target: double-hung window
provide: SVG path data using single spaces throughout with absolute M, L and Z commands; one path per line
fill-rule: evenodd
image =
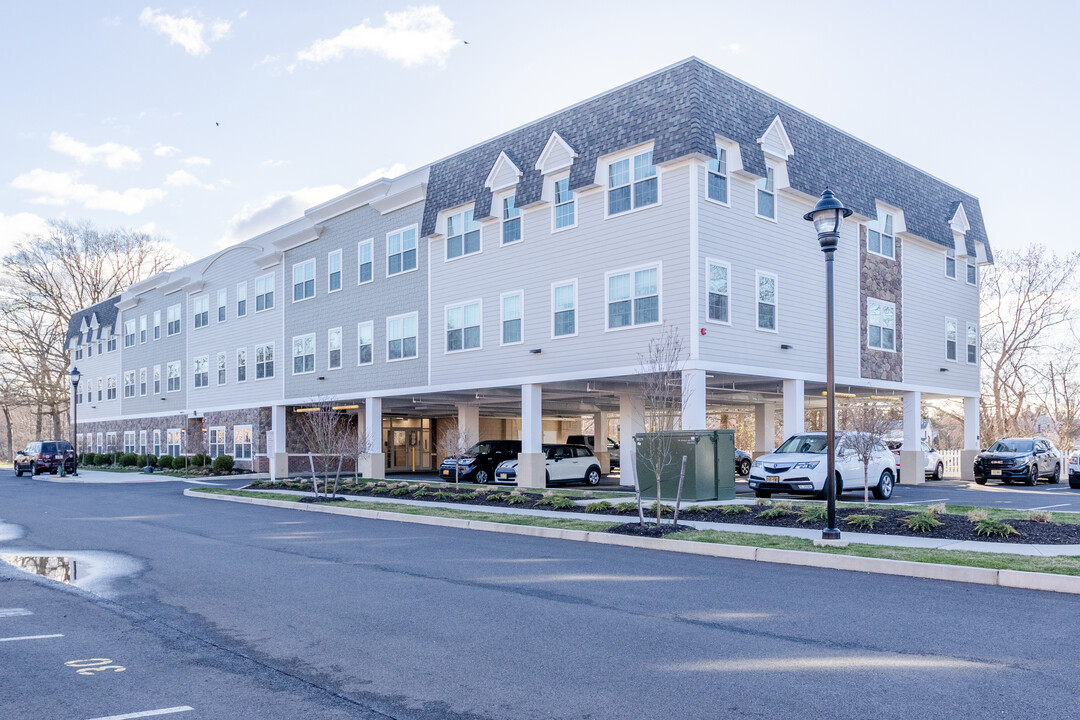
M 881 212 L 877 221 L 868 225 L 867 248 L 869 252 L 891 258 L 895 258 L 894 236 L 893 229 L 893 215 L 886 212 Z
M 756 184 L 756 214 L 760 217 L 776 220 L 775 180 L 773 168 L 767 166 L 765 177 L 759 179 Z
M 160 339 L 161 335 L 160 333 L 161 327 L 161 311 L 159 310 L 153 312 L 153 339 L 156 340 Z
M 156 395 L 160 394 L 161 390 L 161 365 L 155 365 L 152 370 L 153 386 L 153 393 Z
M 217 293 L 217 322 L 221 323 L 226 321 L 227 313 L 227 289 L 220 289 Z
M 234 427 L 234 459 L 243 460 L 250 460 L 252 457 L 252 425 L 238 425 Z
M 659 188 L 656 167 L 653 163 L 653 152 L 651 150 L 610 163 L 608 167 L 608 216 L 657 203 L 659 199 Z
M 520 211 L 516 206 L 516 195 L 511 195 L 502 199 L 502 244 L 509 244 L 522 240 L 522 220 L 520 215 Z
M 136 371 L 133 370 L 124 372 L 124 398 L 131 398 L 135 397 L 135 391 Z
M 955 249 L 951 248 L 947 248 L 945 252 L 945 273 L 946 277 L 956 279 L 956 258 Z
M 945 337 L 946 343 L 946 359 L 952 361 L 957 361 L 957 345 L 958 341 L 957 332 L 957 320 L 950 318 L 946 318 Z
M 181 329 L 181 305 L 178 304 L 167 307 L 167 335 L 172 336 L 180 333 Z
M 967 283 L 971 285 L 977 285 L 977 269 L 976 260 L 972 257 L 967 257 L 966 266 L 967 276 L 966 274 Z
M 194 313 L 194 328 L 197 329 L 209 325 L 209 295 L 204 295 L 195 299 L 193 303 Z
M 716 144 L 716 157 L 709 162 L 708 171 L 707 197 L 712 200 L 726 204 L 728 203 L 728 177 L 727 148 Z
M 315 258 L 299 263 L 293 265 L 293 301 L 296 302 L 314 297 L 315 293 L 315 279 L 316 267 Z
M 358 243 L 358 285 L 373 281 L 373 239 L 368 239 Z
M 417 357 L 417 313 L 388 317 L 386 321 L 387 333 L 387 361 L 393 361 Z
M 358 365 L 368 365 L 373 363 L 373 324 L 370 320 L 358 324 Z
M 523 292 L 518 292 L 501 295 L 501 344 L 505 345 L 523 343 Z
M 342 251 L 339 249 L 328 253 L 328 292 L 334 292 L 341 289 L 342 267 Z
M 569 176 L 554 181 L 554 194 L 555 198 L 553 226 L 555 230 L 576 226 L 575 203 L 574 191 L 569 189 Z
M 777 310 L 778 280 L 776 275 L 758 271 L 757 276 L 757 326 L 758 330 L 777 331 Z
M 116 446 L 116 432 L 106 432 L 105 449 L 105 453 L 112 453 Z
M 176 392 L 181 390 L 181 369 L 179 360 L 167 363 L 167 392 Z
M 139 430 L 139 453 L 145 455 L 147 452 L 147 430 Z
M 208 387 L 208 376 L 209 356 L 200 356 L 193 359 L 194 388 Z
M 161 433 L 160 429 L 154 429 L 153 432 L 153 455 L 161 455 Z
M 978 364 L 978 330 L 976 324 L 969 322 L 966 326 L 967 354 L 967 362 L 970 364 Z
M 270 378 L 274 376 L 274 349 L 273 344 L 259 345 L 255 348 L 256 369 L 256 379 Z
M 328 369 L 340 369 L 342 366 L 341 354 L 342 348 L 342 330 L 340 327 L 328 330 Z
M 139 392 L 140 396 L 146 396 L 148 388 L 147 379 L 148 377 L 147 372 L 147 368 L 144 367 L 139 370 Z
M 220 455 L 225 454 L 226 450 L 225 443 L 225 427 L 211 427 L 208 432 L 208 449 L 210 458 L 215 458 Z
M 302 336 L 297 336 L 293 338 L 293 375 L 315 372 L 315 334 L 309 334 Z
M 217 370 L 217 385 L 225 385 L 227 380 L 227 354 L 224 352 L 218 352 L 216 364 Z
M 103 382 L 102 378 L 97 378 L 97 400 L 102 402 L 103 396 Z
M 474 211 L 470 209 L 447 217 L 446 259 L 448 260 L 470 254 L 478 253 L 481 249 L 480 225 L 474 218 Z
M 124 453 L 135 453 L 135 431 L 124 431 L 123 442 L 123 449 Z
M 255 281 L 256 304 L 255 311 L 258 312 L 274 308 L 274 276 L 272 273 L 258 278 Z
M 387 235 L 387 276 L 396 275 L 417 269 L 417 231 L 416 226 L 396 231 Z
M 246 381 L 246 348 L 241 348 L 237 350 L 236 355 L 237 382 L 242 382 Z
M 175 429 L 166 429 L 166 448 L 167 454 L 173 457 L 180 457 L 182 452 L 181 447 L 181 430 L 177 428 Z
M 558 337 L 573 336 L 577 334 L 576 323 L 577 280 L 552 284 L 552 337 Z
M 446 353 L 481 348 L 481 301 L 475 301 L 446 307 Z
M 106 391 L 106 400 L 114 400 L 117 396 L 117 380 L 116 376 L 110 376 L 107 378 Z
M 653 267 L 637 270 L 612 273 L 607 276 L 607 310 L 608 329 L 615 329 L 637 325 L 653 324 L 659 322 L 659 267 Z
M 148 333 L 147 316 L 142 314 L 139 319 L 139 340 L 140 344 L 146 343 L 148 338 Z
M 869 348 L 890 351 L 896 351 L 895 334 L 895 304 L 872 298 L 867 298 L 867 317 L 868 333 L 867 344 Z
M 116 350 L 117 341 L 115 336 L 110 335 L 109 339 L 107 340 L 106 347 L 107 351 L 111 353 Z M 101 344 L 99 341 L 98 346 L 98 350 L 99 356 L 101 353 Z
M 721 262 L 710 260 L 707 263 L 708 299 L 708 309 L 707 314 L 708 320 L 723 323 L 730 323 L 730 264 Z
M 242 317 L 246 315 L 247 307 L 247 282 L 242 282 L 237 284 L 236 299 L 236 317 Z
M 131 347 L 135 345 L 136 335 L 136 320 L 134 319 L 124 321 L 124 347 Z

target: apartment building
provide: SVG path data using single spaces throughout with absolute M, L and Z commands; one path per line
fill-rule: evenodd
M 562 440 L 591 415 L 599 435 L 615 415 L 623 439 L 642 429 L 635 384 L 642 352 L 663 327 L 677 327 L 685 345 L 683 427 L 704 428 L 708 413 L 753 413 L 759 453 L 772 448 L 777 431 L 786 436 L 804 429 L 805 409 L 822 403 L 825 364 L 824 263 L 812 226 L 802 219 L 828 185 L 855 213 L 844 226 L 836 261 L 837 387 L 848 393 L 902 398 L 906 447 L 904 482 L 922 482 L 918 436 L 924 400 L 963 398 L 966 451 L 978 451 L 979 273 L 992 260 L 978 199 L 694 58 L 689 59 L 396 178 L 380 179 L 306 211 L 303 217 L 178 269 L 157 275 L 72 316 L 67 347 L 85 379 L 79 394 L 79 446 L 155 452 L 233 454 L 242 465 L 280 475 L 300 466 L 296 411 L 326 398 L 353 416 L 369 452 L 365 475 L 434 468 L 438 433 L 456 424 L 475 438 L 522 440 L 521 484 L 543 484 L 542 442 Z M 633 482 L 629 448 L 624 452 L 622 482 Z

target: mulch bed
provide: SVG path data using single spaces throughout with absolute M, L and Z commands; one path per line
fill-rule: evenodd
M 1080 524 L 1043 523 L 1019 519 L 1004 521 L 1021 534 L 1005 537 L 976 534 L 975 524 L 962 515 L 941 514 L 935 517 L 943 524 L 927 532 L 914 531 L 904 525 L 901 521 L 915 513 L 909 510 L 878 508 L 837 508 L 837 527 L 844 533 L 867 533 L 954 540 L 1033 544 L 1080 544 Z M 473 506 L 510 507 L 553 511 L 550 506 L 536 504 L 543 499 L 543 492 L 519 492 L 527 501 L 511 505 L 504 500 L 490 500 L 491 495 L 507 495 L 514 491 L 514 487 L 492 486 L 487 494 L 457 500 L 450 497 L 434 498 L 433 494 L 440 491 L 456 495 L 467 491 L 459 491 L 450 484 L 426 486 L 423 497 L 414 498 L 412 493 L 398 496 L 372 492 L 373 484 L 338 486 L 339 494 L 397 499 L 410 499 L 452 502 Z M 750 513 L 725 514 L 718 508 L 689 512 L 685 504 L 680 512 L 680 520 L 785 528 L 823 529 L 824 521 L 801 523 L 798 512 L 778 518 L 759 518 L 766 506 L 749 506 Z M 622 513 L 615 508 L 589 514 L 601 519 L 605 516 L 632 519 L 636 521 L 610 528 L 609 533 L 638 534 L 637 511 L 635 507 Z M 310 483 L 289 482 L 285 483 L 258 482 L 248 486 L 253 489 L 310 490 Z M 864 530 L 845 524 L 850 515 L 873 515 L 881 518 L 872 529 Z M 651 500 L 644 503 L 645 516 L 655 530 L 655 509 L 650 513 Z M 578 505 L 562 512 L 582 513 L 586 508 Z M 305 502 L 326 502 L 326 499 L 304 498 Z M 670 520 L 670 512 L 664 512 L 664 520 Z M 391 481 L 387 484 L 392 488 L 399 483 Z M 813 507 L 803 504 L 795 508 Z
M 667 535 L 692 529 L 686 526 L 680 526 L 677 528 L 670 524 L 663 524 L 658 527 L 655 522 L 649 524 L 647 522 L 643 529 L 638 522 L 633 522 L 614 526 L 607 531 L 609 533 L 642 537 L 647 537 L 658 538 Z

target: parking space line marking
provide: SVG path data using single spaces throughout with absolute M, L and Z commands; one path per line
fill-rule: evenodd
M 49 634 L 45 635 L 23 636 L 16 637 L 0 638 L 0 642 L 5 642 L 25 640 L 47 639 L 64 637 L 62 634 Z
M 1044 510 L 1058 507 L 1062 507 L 1070 505 L 1072 503 L 1064 503 L 1060 504 L 1038 507 L 1034 508 L 1029 508 L 1029 510 Z
M 33 615 L 31 611 L 21 608 L 0 608 L 0 618 Z
M 947 502 L 950 498 L 941 498 L 939 499 L 922 500 L 914 501 L 899 501 L 895 504 L 913 504 L 928 503 Z
M 175 707 L 125 714 L 90 719 L 92 720 L 126 720 L 184 712 L 194 710 L 189 706 L 179 706 Z

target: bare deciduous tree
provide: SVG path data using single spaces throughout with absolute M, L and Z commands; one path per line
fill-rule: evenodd
M 864 506 L 869 508 L 869 466 L 875 454 L 883 449 L 885 436 L 892 426 L 889 416 L 880 405 L 871 401 L 852 404 L 842 410 L 839 425 L 846 430 L 838 439 L 837 449 L 840 454 L 851 453 L 862 463 L 864 471 Z
M 1036 370 L 1037 382 L 1034 390 L 1039 402 L 1038 411 L 1049 418 L 1051 425 L 1049 434 L 1060 449 L 1070 450 L 1080 435 L 1080 358 L 1076 353 L 1078 348 L 1074 345 L 1070 347 L 1058 347 L 1045 362 L 1038 365 Z
M 468 430 L 461 428 L 460 423 L 453 426 L 445 428 L 440 433 L 436 442 L 436 451 L 445 458 L 452 458 L 456 460 L 462 458 L 469 449 L 475 444 L 476 440 Z M 460 468 L 459 463 L 455 462 L 454 484 L 460 483 Z
M 297 425 L 299 441 L 308 454 L 314 492 L 319 495 L 319 471 L 323 474 L 322 496 L 327 497 L 336 496 L 343 462 L 346 457 L 356 457 L 358 462 L 366 455 L 366 443 L 346 412 L 334 409 L 335 401 L 323 398 L 308 406 Z M 332 490 L 329 486 L 330 468 L 334 468 L 334 480 Z

